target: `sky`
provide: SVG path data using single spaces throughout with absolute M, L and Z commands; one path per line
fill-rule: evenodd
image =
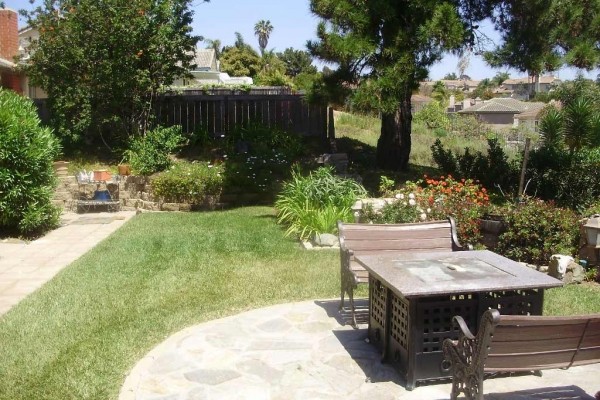
M 269 39 L 267 49 L 273 49 L 277 52 L 281 52 L 287 48 L 304 49 L 307 41 L 316 39 L 316 27 L 319 19 L 312 15 L 309 8 L 309 0 L 212 0 L 207 3 L 200 0 L 193 0 L 192 7 L 194 11 L 193 32 L 208 39 L 219 39 L 223 45 L 232 45 L 235 40 L 235 32 L 240 32 L 247 43 L 251 45 L 258 50 L 258 40 L 254 34 L 254 24 L 260 20 L 269 20 L 274 28 Z M 498 72 L 507 72 L 513 77 L 520 77 L 526 75 L 515 70 L 499 69 L 493 69 L 487 66 L 480 56 L 472 56 L 466 74 L 475 79 L 491 78 Z M 440 79 L 448 73 L 457 72 L 458 57 L 451 55 L 447 55 L 438 63 L 433 66 L 430 71 L 430 79 L 435 80 Z M 6 7 L 17 10 L 23 8 L 32 8 L 28 0 L 4 0 Z M 573 79 L 579 71 L 571 68 L 565 68 L 553 74 L 564 80 Z M 482 25 L 482 30 L 495 42 L 499 41 L 498 35 L 488 26 Z M 596 70 L 591 72 L 582 71 L 584 76 L 594 79 L 600 71 Z M 324 64 L 317 63 L 320 69 Z M 203 42 L 198 45 L 203 46 Z

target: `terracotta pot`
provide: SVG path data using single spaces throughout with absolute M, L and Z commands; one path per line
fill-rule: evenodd
M 119 175 L 126 176 L 130 175 L 131 174 L 131 170 L 129 165 L 127 164 L 120 164 L 122 165 L 118 165 L 118 171 Z
M 111 175 L 109 171 L 105 170 L 97 170 L 95 171 L 94 172 L 94 180 L 97 181 L 107 181 L 111 179 Z

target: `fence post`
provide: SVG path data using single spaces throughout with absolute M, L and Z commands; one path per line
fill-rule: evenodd
M 334 111 L 332 107 L 328 107 L 327 109 L 328 113 L 328 130 L 327 134 L 328 142 L 331 154 L 332 153 L 337 153 L 337 150 L 335 134 Z
M 525 176 L 528 159 L 531 139 L 530 138 L 526 138 L 525 143 L 524 156 L 523 161 L 520 178 L 518 192 L 518 197 L 520 201 L 523 194 L 525 183 Z

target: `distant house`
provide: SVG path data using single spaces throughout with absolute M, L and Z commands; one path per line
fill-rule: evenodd
M 220 71 L 220 65 L 214 49 L 203 49 L 197 48 L 195 52 L 195 57 L 193 63 L 195 66 L 190 72 L 193 78 L 182 78 L 175 81 L 173 87 L 189 87 L 211 85 L 240 85 L 245 84 L 250 85 L 254 83 L 251 77 L 231 77 L 226 73 Z
M 499 89 L 510 92 L 512 92 L 512 98 L 523 99 L 523 100 L 528 99 L 535 82 L 534 77 L 523 77 L 519 78 L 513 78 L 505 80 L 502 84 Z M 542 93 L 546 93 L 562 82 L 561 80 L 553 76 L 539 76 L 539 88 L 538 92 Z
M 545 105 L 545 103 L 539 102 L 525 102 L 511 98 L 494 98 L 489 100 L 479 102 L 458 112 L 459 115 L 473 115 L 477 117 L 485 123 L 494 125 L 517 126 L 519 122 L 519 115 L 527 116 L 534 121 L 538 114 Z
M 459 80 L 440 80 L 445 86 L 449 90 L 458 90 L 469 93 L 473 92 L 477 87 L 480 82 L 479 80 L 465 80 L 461 79 Z M 433 88 L 437 81 L 424 81 L 420 84 L 431 89 Z
M 9 89 L 21 94 L 24 94 L 24 76 L 17 71 L 17 66 L 14 58 L 18 56 L 19 47 L 18 30 L 18 16 L 15 11 L 8 9 L 0 9 L 0 87 Z
M 425 96 L 418 94 L 413 94 L 411 97 L 411 108 L 412 114 L 421 110 L 429 103 L 433 100 L 431 97 Z

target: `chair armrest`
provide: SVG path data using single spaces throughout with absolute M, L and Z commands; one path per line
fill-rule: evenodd
M 458 239 L 457 234 L 457 226 L 455 221 L 453 217 L 449 216 L 446 218 L 449 220 L 451 227 L 451 233 L 452 247 L 453 251 L 460 251 L 473 250 L 473 246 L 471 244 L 461 245 L 461 244 Z
M 454 316 L 453 318 L 453 322 L 457 324 L 459 327 L 461 331 L 461 336 L 463 336 L 467 338 L 468 339 L 473 340 L 475 339 L 475 335 L 473 335 L 463 318 L 460 316 Z

